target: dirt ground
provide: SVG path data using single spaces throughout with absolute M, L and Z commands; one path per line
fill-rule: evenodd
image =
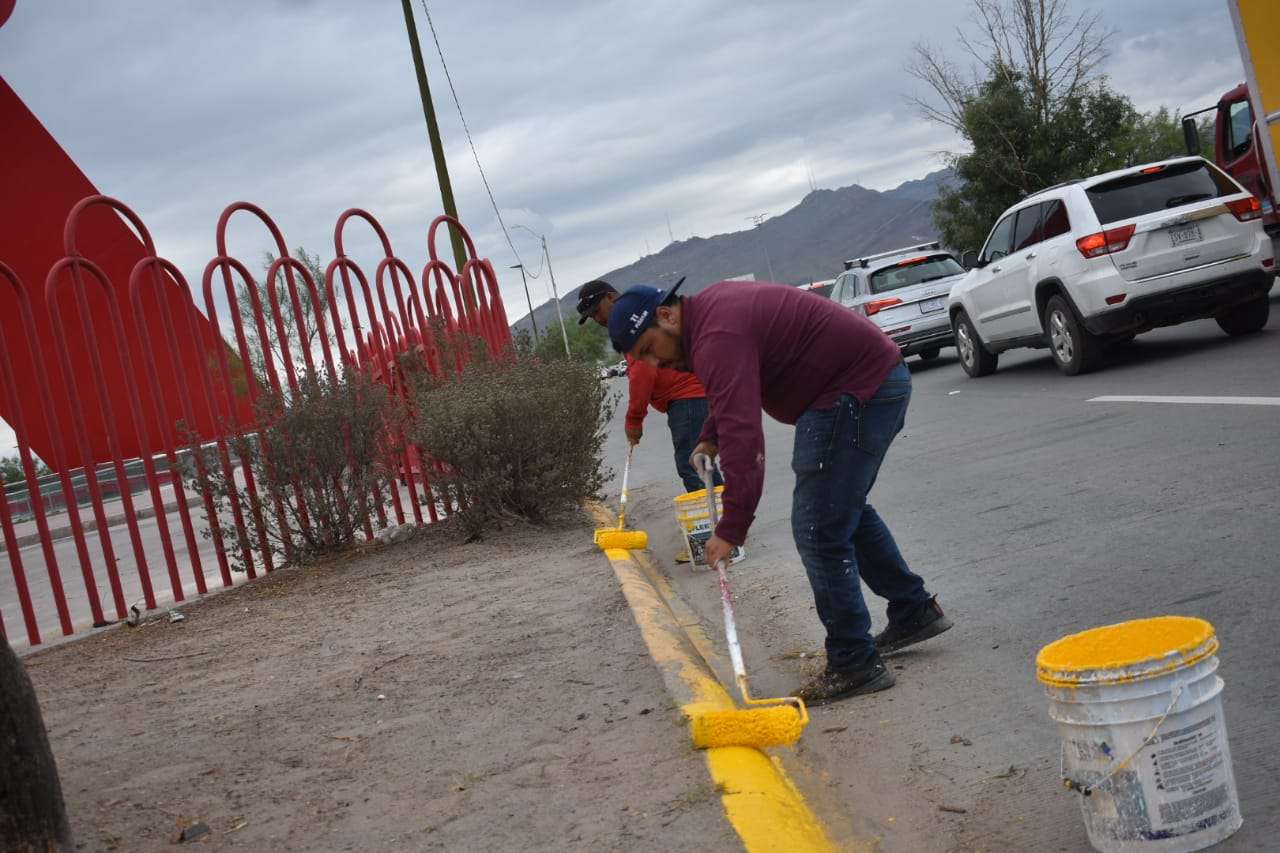
M 700 755 L 691 749 L 606 560 L 590 545 L 590 526 L 584 517 L 551 530 L 510 529 L 486 542 L 464 544 L 447 523 L 422 530 L 414 540 L 301 570 L 290 570 L 184 607 L 185 622 L 156 619 L 136 629 L 120 628 L 29 656 L 24 660 L 41 702 L 79 850 L 170 850 L 184 826 L 200 820 L 212 831 L 194 843 L 210 849 L 287 850 L 739 850 Z

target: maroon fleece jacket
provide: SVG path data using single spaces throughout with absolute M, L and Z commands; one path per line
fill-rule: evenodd
M 782 423 L 794 424 L 805 410 L 831 408 L 842 394 L 851 394 L 862 404 L 871 398 L 901 358 L 899 347 L 867 318 L 813 293 L 782 284 L 725 281 L 682 300 L 682 333 L 687 363 L 707 392 L 711 410 L 700 439 L 717 441 L 725 484 L 723 515 L 715 531 L 719 537 L 735 545 L 742 545 L 762 493 L 765 463 L 761 409 Z

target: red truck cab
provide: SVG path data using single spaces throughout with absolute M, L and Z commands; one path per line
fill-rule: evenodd
M 1264 225 L 1269 232 L 1280 230 L 1280 215 L 1272 190 L 1268 183 L 1247 86 L 1242 83 L 1223 95 L 1216 106 L 1199 112 L 1215 111 L 1214 132 L 1214 161 L 1260 200 L 1262 205 Z M 1190 115 L 1184 118 L 1184 129 L 1187 135 L 1188 153 L 1199 154 L 1199 134 Z

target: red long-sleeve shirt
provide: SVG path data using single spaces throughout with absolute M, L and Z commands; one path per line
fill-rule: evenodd
M 693 373 L 655 367 L 628 357 L 629 401 L 625 421 L 627 429 L 640 429 L 650 404 L 659 412 L 665 413 L 671 401 L 706 397 L 706 393 L 698 379 Z
M 705 386 L 711 409 L 700 439 L 717 441 L 725 483 L 724 510 L 715 534 L 734 545 L 743 544 L 763 489 L 765 459 L 761 409 L 783 423 L 794 424 L 807 409 L 829 408 L 846 392 L 865 404 L 901 359 L 899 347 L 868 319 L 833 302 L 790 286 L 765 283 L 721 282 L 682 300 L 682 334 L 687 365 Z

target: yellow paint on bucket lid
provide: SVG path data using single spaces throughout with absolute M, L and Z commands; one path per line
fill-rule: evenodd
M 1045 684 L 1067 686 L 1116 683 L 1141 679 L 1190 665 L 1216 652 L 1218 643 L 1213 626 L 1203 619 L 1180 616 L 1162 616 L 1105 626 L 1066 636 L 1041 648 L 1036 660 L 1038 679 Z
M 674 498 L 674 503 L 679 507 L 689 504 L 698 504 L 705 508 L 706 502 L 706 488 L 679 495 Z M 723 493 L 724 487 L 722 485 L 716 487 L 715 492 L 719 495 Z

